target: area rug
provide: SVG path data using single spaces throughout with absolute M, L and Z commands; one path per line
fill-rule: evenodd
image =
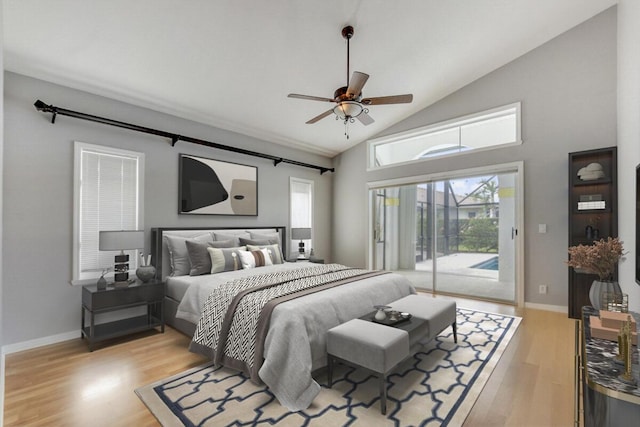
M 454 343 L 451 328 L 447 329 L 413 356 L 400 364 L 388 378 L 387 416 L 380 414 L 379 383 L 376 378 L 358 369 L 339 365 L 334 373 L 334 383 L 332 389 L 326 388 L 326 372 L 319 373 L 315 378 L 322 386 L 322 390 L 308 409 L 293 413 L 281 406 L 265 386 L 257 386 L 238 372 L 209 365 L 201 366 L 136 390 L 137 394 L 163 426 L 244 426 L 267 425 L 292 426 L 459 426 L 463 423 L 520 322 L 521 318 L 457 308 L 458 345 Z

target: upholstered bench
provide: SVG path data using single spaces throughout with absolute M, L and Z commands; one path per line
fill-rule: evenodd
M 409 313 L 414 317 L 426 321 L 417 325 L 415 329 L 409 331 L 410 339 L 410 345 L 412 349 L 419 343 L 426 343 L 437 336 L 449 326 L 452 327 L 454 342 L 457 343 L 456 306 L 455 301 L 434 298 L 426 295 L 410 295 L 388 304 L 392 310 Z M 402 323 L 398 326 L 402 327 Z
M 349 364 L 354 364 L 367 369 L 379 377 L 380 383 L 381 409 L 382 414 L 386 414 L 386 385 L 388 373 L 399 363 L 409 355 L 409 333 L 401 329 L 378 324 L 370 321 L 359 319 L 354 319 L 328 330 L 327 339 L 328 367 L 328 387 L 332 388 L 332 374 L 334 361 L 345 362 Z
M 457 343 L 456 313 L 456 302 L 437 299 L 428 296 L 410 295 L 387 305 L 394 310 L 411 313 L 413 317 L 408 321 L 392 326 L 383 325 L 363 318 L 350 320 L 329 330 L 327 336 L 328 372 L 328 388 L 333 386 L 333 362 L 340 362 L 365 368 L 379 377 L 380 385 L 381 413 L 386 415 L 386 394 L 387 376 L 400 362 L 417 351 L 421 345 L 431 340 L 450 325 L 452 326 L 454 342 Z M 370 319 L 372 314 L 364 317 Z

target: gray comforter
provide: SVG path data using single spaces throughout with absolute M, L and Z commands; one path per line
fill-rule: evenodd
M 341 286 L 325 291 L 312 294 L 279 304 L 273 311 L 264 347 L 264 361 L 259 371 L 259 377 L 284 406 L 295 411 L 305 409 L 309 406 L 320 391 L 320 386 L 312 377 L 313 371 L 326 365 L 326 330 L 371 311 L 374 305 L 385 304 L 416 292 L 414 288 L 404 277 L 397 274 L 386 274 L 357 281 L 346 286 Z M 217 275 L 211 275 L 209 280 L 198 278 L 188 289 L 178 309 L 178 317 L 194 322 L 194 317 L 200 317 L 199 311 L 212 288 L 218 286 L 223 279 Z M 236 278 L 246 274 L 253 275 L 275 270 L 304 267 L 302 263 L 292 263 L 234 273 L 231 278 Z

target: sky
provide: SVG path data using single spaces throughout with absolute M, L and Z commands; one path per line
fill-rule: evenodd
M 487 175 L 485 176 L 462 178 L 454 179 L 450 180 L 451 185 L 456 195 L 460 196 L 464 196 L 474 190 L 480 185 L 480 181 L 487 179 L 494 175 Z M 442 184 L 438 185 L 438 190 L 442 190 Z M 494 180 L 497 185 L 497 176 L 495 176 Z

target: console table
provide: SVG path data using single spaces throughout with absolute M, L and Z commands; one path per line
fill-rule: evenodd
M 582 392 L 584 427 L 597 426 L 615 426 L 630 425 L 631 420 L 640 420 L 640 388 L 636 385 L 628 385 L 617 378 L 625 368 L 613 364 L 613 360 L 618 352 L 618 343 L 612 341 L 591 337 L 590 317 L 599 315 L 598 311 L 592 307 L 584 306 L 582 310 L 582 321 L 576 321 L 576 401 L 575 423 L 579 426 L 580 410 L 580 392 Z M 633 345 L 633 354 L 634 376 L 638 379 L 638 347 Z M 629 313 L 635 318 L 636 324 L 640 326 L 640 313 Z

